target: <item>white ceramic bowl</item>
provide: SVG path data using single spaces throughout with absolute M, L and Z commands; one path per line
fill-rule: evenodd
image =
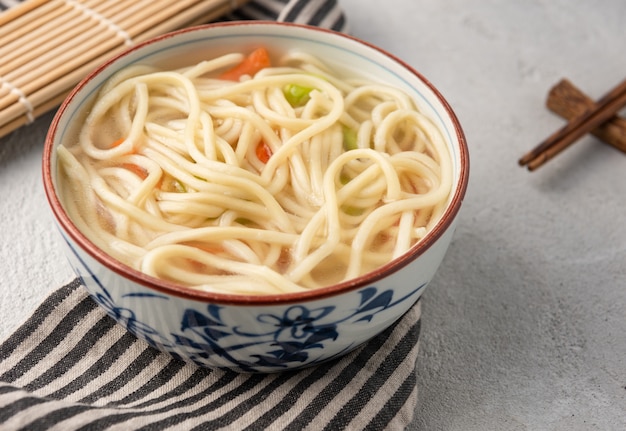
M 415 70 L 383 50 L 348 36 L 321 29 L 282 23 L 246 22 L 218 24 L 175 32 L 138 45 L 104 64 L 83 80 L 67 98 L 56 114 L 46 139 L 43 163 L 43 177 L 46 194 L 63 239 L 70 264 L 96 302 L 112 317 L 136 336 L 175 357 L 209 367 L 249 372 L 273 372 L 310 366 L 342 356 L 381 332 L 395 322 L 417 301 L 439 266 L 449 245 L 468 182 L 469 160 L 464 134 L 452 109 L 436 89 Z M 454 173 L 453 191 L 443 218 L 429 234 L 406 254 L 371 273 L 350 281 L 309 292 L 266 296 L 238 296 L 200 292 L 149 277 L 116 261 L 94 246 L 74 225 L 66 213 L 57 195 L 56 147 L 62 142 L 99 88 L 113 73 L 136 62 L 166 65 L 183 61 L 198 61 L 201 53 L 218 54 L 259 44 L 284 49 L 297 47 L 317 55 L 337 67 L 346 67 L 404 89 L 443 130 L 452 158 Z

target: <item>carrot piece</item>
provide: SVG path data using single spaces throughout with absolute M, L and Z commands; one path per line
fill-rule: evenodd
M 125 142 L 126 138 L 120 138 L 118 139 L 112 143 L 110 148 L 115 148 L 119 146 L 123 143 Z M 135 148 L 131 148 L 131 150 L 126 154 L 134 154 L 136 153 L 136 149 Z
M 263 141 L 262 141 L 257 145 L 256 150 L 256 155 L 259 160 L 263 163 L 266 164 L 269 160 L 272 154 L 272 152 L 269 146 Z
M 224 248 L 218 244 L 208 243 L 200 241 L 195 241 L 187 241 L 181 244 L 197 248 L 208 253 L 218 254 L 224 251 Z
M 148 172 L 143 168 L 135 164 L 129 163 L 125 163 L 120 166 L 132 172 L 142 179 L 142 180 L 147 178 L 148 174 Z
M 120 145 L 124 142 L 126 138 L 120 138 L 118 139 L 112 143 L 111 148 L 114 148 Z
M 261 47 L 254 50 L 240 63 L 231 69 L 223 73 L 218 77 L 225 80 L 239 81 L 243 75 L 248 75 L 252 76 L 262 69 L 270 66 L 271 64 L 269 54 L 265 48 Z
M 196 273 L 203 273 L 207 270 L 207 266 L 204 264 L 195 260 L 188 258 L 186 260 L 192 271 Z

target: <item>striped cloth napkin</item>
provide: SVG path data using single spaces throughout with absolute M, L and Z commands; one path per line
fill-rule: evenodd
M 0 430 L 6 430 L 230 430 L 397 430 L 406 428 L 413 418 L 417 397 L 415 366 L 419 344 L 421 305 L 419 301 L 392 327 L 341 359 L 299 371 L 270 374 L 246 374 L 202 368 L 176 360 L 137 339 L 108 317 L 87 295 L 77 279 L 51 293 L 26 321 L 0 345 Z M 335 0 L 255 0 L 231 14 L 231 19 L 275 19 L 318 25 L 340 31 L 347 31 L 346 21 Z M 0 6 L 16 0 L 0 0 Z

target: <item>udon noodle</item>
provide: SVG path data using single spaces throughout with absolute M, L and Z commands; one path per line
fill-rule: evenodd
M 132 66 L 115 75 L 104 85 L 77 135 L 58 148 L 61 198 L 69 217 L 93 243 L 118 260 L 149 275 L 205 291 L 254 295 L 296 292 L 326 286 L 366 274 L 406 252 L 426 235 L 444 211 L 453 184 L 450 155 L 441 131 L 402 90 L 360 78 L 340 76 L 314 56 L 293 51 L 251 76 L 245 74 L 235 81 L 222 78 L 220 73 L 245 61 L 244 54 L 233 53 L 177 70 L 162 70 L 146 66 Z

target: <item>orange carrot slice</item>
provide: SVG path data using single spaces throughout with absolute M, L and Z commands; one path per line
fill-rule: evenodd
M 264 68 L 269 67 L 271 64 L 269 54 L 265 48 L 261 47 L 256 49 L 247 56 L 242 62 L 231 69 L 221 74 L 220 79 L 236 81 L 239 81 L 242 76 L 247 75 L 252 76 Z
M 257 145 L 256 150 L 256 155 L 259 160 L 263 163 L 266 164 L 269 160 L 272 154 L 272 152 L 269 146 L 263 141 L 262 141 Z
M 125 163 L 120 166 L 132 172 L 142 179 L 142 180 L 147 178 L 148 174 L 148 172 L 143 168 L 135 164 L 129 163 Z
M 117 147 L 122 144 L 125 140 L 127 138 L 120 138 L 118 139 L 112 143 L 111 148 L 113 148 Z

